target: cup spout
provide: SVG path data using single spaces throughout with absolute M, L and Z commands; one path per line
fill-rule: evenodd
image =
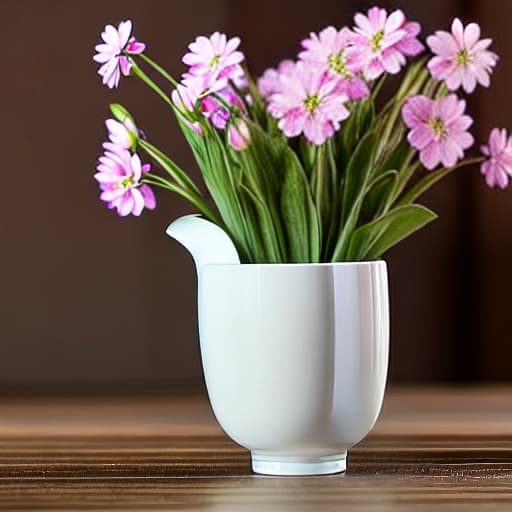
M 236 249 L 231 239 L 225 231 L 215 224 L 195 214 L 181 217 L 172 222 L 167 228 L 166 233 L 185 247 L 193 257 L 197 273 L 204 264 L 240 264 L 240 259 Z

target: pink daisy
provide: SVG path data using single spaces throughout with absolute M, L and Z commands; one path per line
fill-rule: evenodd
M 505 129 L 494 128 L 490 133 L 488 145 L 482 145 L 481 152 L 489 158 L 481 164 L 481 172 L 485 177 L 487 185 L 490 187 L 498 186 L 502 189 L 506 188 L 509 182 L 509 176 L 512 176 L 512 137 L 508 135 Z
M 299 53 L 299 58 L 307 64 L 320 66 L 330 74 L 343 80 L 343 86 L 349 98 L 354 101 L 368 96 L 369 92 L 367 84 L 358 74 L 362 71 L 364 61 L 357 47 L 352 44 L 353 34 L 348 28 L 342 28 L 339 32 L 332 26 L 324 29 L 319 34 L 311 33 L 310 38 L 302 41 L 303 52 Z
M 432 170 L 441 162 L 445 167 L 453 167 L 459 159 L 463 158 L 465 149 L 469 148 L 473 143 L 473 137 L 467 130 L 473 122 L 470 116 L 464 115 L 465 101 L 459 100 L 455 94 L 450 95 L 434 100 L 422 95 L 412 97 L 407 101 L 402 109 L 402 115 L 405 125 L 411 129 L 408 135 L 408 140 L 411 145 L 420 151 L 420 160 L 427 169 Z
M 434 78 L 445 81 L 448 89 L 455 90 L 462 86 L 467 93 L 473 92 L 478 81 L 484 87 L 489 87 L 492 68 L 497 64 L 498 56 L 487 49 L 493 43 L 491 39 L 480 39 L 480 27 L 475 23 L 468 24 L 465 28 L 457 17 L 452 23 L 451 32 L 439 31 L 427 38 L 427 43 L 435 56 L 428 63 L 428 68 Z
M 125 216 L 131 214 L 139 216 L 144 208 L 154 209 L 156 205 L 155 197 L 150 187 L 146 184 L 141 184 L 141 179 L 144 174 L 150 171 L 150 164 L 142 164 L 138 154 L 132 154 L 127 150 L 119 147 L 112 143 L 104 143 L 105 153 L 100 157 L 95 178 L 98 182 L 102 191 L 100 198 L 107 203 L 109 208 L 116 209 L 119 216 Z
M 101 36 L 104 43 L 96 45 L 95 49 L 97 52 L 92 59 L 101 65 L 97 72 L 102 78 L 102 82 L 110 88 L 114 88 L 118 86 L 120 79 L 121 73 L 125 76 L 130 75 L 131 65 L 129 59 L 123 54 L 141 54 L 145 49 L 145 44 L 137 41 L 131 36 L 132 28 L 132 22 L 128 20 L 120 23 L 117 29 L 112 25 L 106 25 Z
M 192 131 L 199 135 L 203 135 L 203 130 L 199 121 L 194 121 L 187 119 L 190 117 L 186 113 L 193 113 L 195 109 L 197 101 L 204 92 L 204 78 L 199 76 L 200 77 L 191 77 L 185 81 L 187 82 L 178 84 L 176 89 L 172 92 L 171 97 L 174 104 L 184 115 L 183 121 Z
M 425 49 L 417 37 L 422 27 L 417 22 L 407 22 L 405 16 L 401 10 L 396 10 L 388 16 L 386 10 L 374 6 L 368 11 L 367 16 L 360 13 L 356 14 L 354 18 L 355 24 L 353 41 L 360 51 L 364 62 L 364 75 L 371 80 L 375 79 L 385 72 L 396 74 L 406 62 L 405 56 L 415 56 Z
M 210 84 L 218 80 L 223 80 L 222 86 L 227 85 L 227 80 L 240 80 L 244 73 L 240 65 L 244 58 L 244 54 L 237 49 L 240 44 L 240 38 L 234 37 L 228 40 L 226 35 L 215 31 L 210 37 L 200 36 L 188 46 L 190 52 L 183 56 L 182 61 L 190 67 L 188 75 L 197 76 L 208 75 Z
M 292 72 L 280 75 L 280 89 L 278 93 L 272 95 L 267 109 L 275 118 L 279 119 L 278 126 L 288 137 L 294 137 L 303 133 L 308 141 L 314 144 L 322 144 L 340 128 L 340 122 L 349 116 L 349 112 L 344 103 L 348 100 L 347 95 L 339 91 L 339 80 L 328 76 L 324 71 L 306 65 L 302 62 L 297 62 Z
M 285 74 L 289 71 L 293 71 L 295 65 L 294 61 L 288 59 L 280 62 L 280 63 L 277 69 L 271 68 L 267 69 L 258 80 L 257 83 L 258 90 L 262 97 L 269 98 L 273 94 L 279 91 L 280 85 L 280 81 L 279 77 L 281 74 Z

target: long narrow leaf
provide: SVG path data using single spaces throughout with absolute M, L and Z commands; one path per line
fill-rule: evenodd
M 339 261 L 343 259 L 348 247 L 348 242 L 353 231 L 356 227 L 363 198 L 372 170 L 374 164 L 376 149 L 378 138 L 374 132 L 368 132 L 358 144 L 350 160 L 345 173 L 344 187 L 342 199 L 341 231 L 332 256 L 332 261 Z
M 349 248 L 347 254 L 347 259 L 356 261 L 365 260 L 372 260 L 381 257 L 384 252 L 405 238 L 435 219 L 438 216 L 430 210 L 420 205 L 407 205 L 395 209 L 378 219 L 355 230 L 350 240 Z

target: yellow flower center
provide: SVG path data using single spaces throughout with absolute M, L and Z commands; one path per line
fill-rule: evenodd
M 469 51 L 465 48 L 463 48 L 457 53 L 456 58 L 457 64 L 460 66 L 466 66 L 470 61 L 471 56 L 470 55 Z
M 351 72 L 347 69 L 343 50 L 341 50 L 337 53 L 331 53 L 328 57 L 328 62 L 329 68 L 338 74 L 348 79 L 352 77 Z
M 437 137 L 441 139 L 445 137 L 447 133 L 446 130 L 444 122 L 440 117 L 434 117 L 429 121 L 429 125 L 432 130 Z
M 320 104 L 321 100 L 318 94 L 313 94 L 308 96 L 307 96 L 305 100 L 304 101 L 304 106 L 307 112 L 311 115 L 313 114 Z
M 210 68 L 214 68 L 219 64 L 220 60 L 220 55 L 215 55 L 210 62 Z
M 372 48 L 373 52 L 377 52 L 381 49 L 381 45 L 384 38 L 384 30 L 380 30 L 373 35 L 372 40 Z
M 128 177 L 121 181 L 121 187 L 123 188 L 127 188 L 131 187 L 134 183 L 133 177 Z

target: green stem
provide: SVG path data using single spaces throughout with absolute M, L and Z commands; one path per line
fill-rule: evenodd
M 387 77 L 387 73 L 384 73 L 378 81 L 377 81 L 375 86 L 371 93 L 371 98 L 374 102 L 375 101 Z
M 201 197 L 201 193 L 198 187 L 185 171 L 184 171 L 172 160 L 164 153 L 146 140 L 140 139 L 138 142 L 139 145 L 146 153 L 150 157 L 160 166 L 182 187 L 189 190 L 192 193 Z
M 146 173 L 141 181 L 141 182 L 149 184 L 172 191 L 180 195 L 186 199 L 199 209 L 199 210 L 205 217 L 221 227 L 223 227 L 223 224 L 215 213 L 204 199 L 192 194 L 188 191 L 183 189 L 163 178 L 153 173 Z
M 474 157 L 463 160 L 452 167 L 439 169 L 431 172 L 419 181 L 407 191 L 405 193 L 402 197 L 397 200 L 393 206 L 394 208 L 410 204 L 412 203 L 427 190 L 440 180 L 445 177 L 456 169 L 481 162 L 486 159 L 483 157 Z
M 135 75 L 139 78 L 155 92 L 157 93 L 172 110 L 178 114 L 179 111 L 168 96 L 163 91 L 160 87 L 151 80 L 148 76 L 137 64 L 133 59 L 130 59 L 132 65 L 132 69 Z
M 178 85 L 178 82 L 163 68 L 151 59 L 145 55 L 143 54 L 139 54 L 138 57 L 139 57 L 146 63 L 156 71 L 159 73 L 175 87 Z

